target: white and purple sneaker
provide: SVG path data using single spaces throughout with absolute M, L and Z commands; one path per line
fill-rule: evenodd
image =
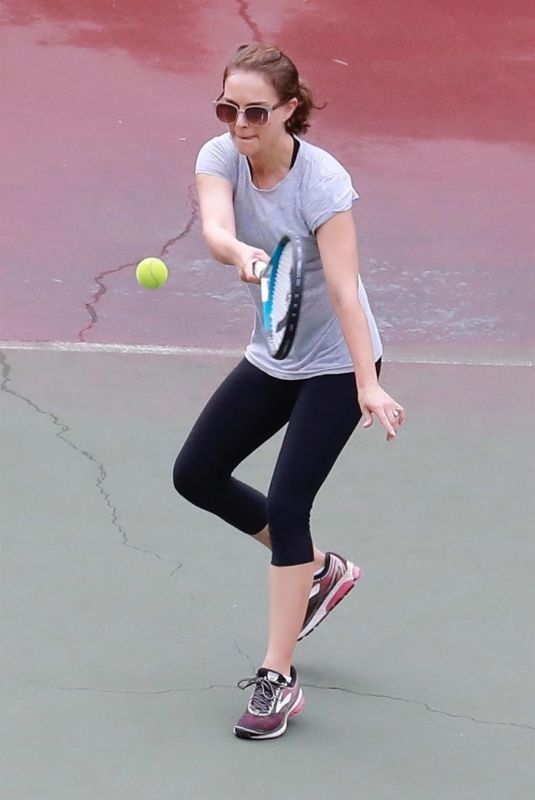
M 297 641 L 299 641 L 310 634 L 353 588 L 361 573 L 360 568 L 337 554 L 327 551 L 323 570 L 314 578 L 310 593 L 309 600 L 304 622 Z
M 291 669 L 290 682 L 279 672 L 265 668 L 260 668 L 255 677 L 242 680 L 237 684 L 239 688 L 245 689 L 254 684 L 255 686 L 246 710 L 234 727 L 234 732 L 237 737 L 248 739 L 269 739 L 279 737 L 285 733 L 287 726 L 288 718 L 297 715 L 302 709 L 304 705 L 304 698 L 295 669 L 292 665 Z

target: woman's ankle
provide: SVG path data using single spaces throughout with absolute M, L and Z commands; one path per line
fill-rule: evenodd
M 262 665 L 262 668 L 275 672 L 277 672 L 287 677 L 291 677 L 291 665 L 289 665 L 284 661 L 276 659 L 265 659 Z

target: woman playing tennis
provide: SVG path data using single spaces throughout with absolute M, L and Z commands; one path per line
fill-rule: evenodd
M 262 305 L 254 262 L 266 261 L 283 235 L 294 235 L 301 241 L 304 288 L 296 334 L 290 353 L 284 360 L 275 360 L 268 350 L 265 333 L 258 318 L 244 356 L 211 397 L 194 426 L 175 462 L 173 479 L 176 490 L 191 503 L 214 514 L 271 549 L 269 577 L 269 637 L 265 656 L 255 676 L 239 682 L 241 688 L 253 687 L 248 705 L 233 729 L 238 738 L 271 739 L 285 734 L 288 718 L 300 712 L 304 701 L 293 659 L 297 641 L 310 633 L 353 587 L 361 572 L 358 566 L 337 553 L 321 551 L 312 544 L 310 514 L 314 499 L 362 416 L 367 429 L 377 416 L 391 442 L 404 420 L 404 409 L 378 385 L 382 351 L 378 331 L 359 277 L 356 234 L 351 208 L 357 196 L 348 173 L 332 155 L 300 138 L 307 130 L 314 100 L 292 61 L 275 46 L 255 44 L 239 48 L 225 68 L 222 93 L 214 105 L 218 119 L 226 124 L 229 131 L 208 141 L 199 152 L 196 169 L 203 233 L 213 256 L 221 263 L 234 266 L 241 280 L 247 283 L 256 307 Z M 240 463 L 284 426 L 288 425 L 266 496 L 231 475 Z

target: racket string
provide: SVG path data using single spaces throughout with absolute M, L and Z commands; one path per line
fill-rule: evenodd
M 275 347 L 279 347 L 284 336 L 291 308 L 292 287 L 291 280 L 291 271 L 293 263 L 293 258 L 291 247 L 286 246 L 281 253 L 275 278 L 273 288 L 271 312 L 271 328 L 270 332 L 273 343 Z

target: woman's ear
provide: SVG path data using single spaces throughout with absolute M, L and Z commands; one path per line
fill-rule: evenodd
M 299 103 L 298 99 L 294 97 L 285 104 L 285 110 L 286 108 L 284 119 L 285 123 L 292 116 Z

